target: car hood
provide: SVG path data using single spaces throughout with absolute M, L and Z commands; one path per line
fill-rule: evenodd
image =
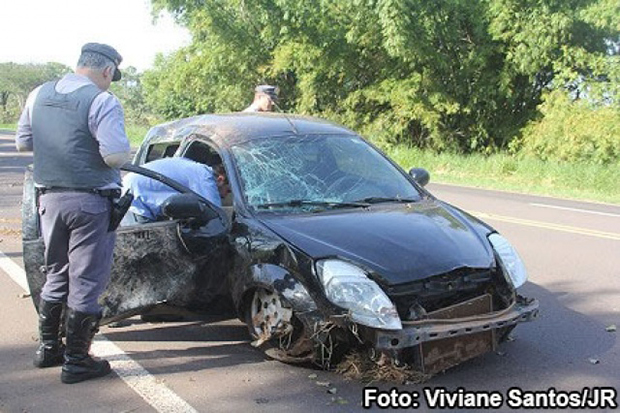
M 340 257 L 367 268 L 383 285 L 395 285 L 415 281 L 461 268 L 489 268 L 494 265 L 493 252 L 485 235 L 492 231 L 488 226 L 453 207 L 435 200 L 407 204 L 388 204 L 374 205 L 367 209 L 344 210 L 310 214 L 269 216 L 265 214 L 259 217 L 262 222 L 287 241 L 313 258 Z

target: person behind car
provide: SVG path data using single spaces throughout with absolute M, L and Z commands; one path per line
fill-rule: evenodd
M 253 102 L 250 106 L 243 110 L 243 112 L 269 112 L 273 111 L 273 106 L 278 100 L 278 96 L 279 90 L 276 86 L 266 85 L 260 85 L 255 88 L 255 94 Z
M 40 368 L 62 364 L 61 382 L 74 383 L 106 375 L 111 371 L 108 361 L 92 359 L 89 354 L 90 345 L 101 319 L 101 309 L 98 300 L 109 281 L 116 232 L 109 231 L 112 199 L 119 194 L 121 178 L 119 169 L 130 157 L 130 146 L 125 132 L 123 109 L 118 99 L 108 91 L 111 83 L 122 78 L 118 67 L 122 60 L 121 56 L 112 46 L 96 43 L 88 43 L 82 47 L 75 73 L 68 74 L 58 80 L 48 82 L 32 91 L 19 120 L 16 136 L 16 146 L 19 151 L 33 151 L 34 182 L 39 196 L 38 201 L 41 229 L 45 247 L 45 261 L 46 281 L 40 293 L 39 316 L 40 343 L 33 364 Z M 66 349 L 59 334 L 61 317 L 66 303 Z
M 222 203 L 221 199 L 226 196 L 228 190 L 227 181 L 225 177 L 223 167 L 212 168 L 208 166 L 183 157 L 170 157 L 148 162 L 142 166 L 174 180 L 206 199 L 216 206 L 221 207 Z M 129 209 L 138 223 L 152 222 L 167 219 L 162 213 L 161 206 L 171 195 L 179 194 L 176 190 L 161 182 L 145 176 L 134 173 L 128 173 L 123 180 L 123 189 L 131 191 L 134 198 Z

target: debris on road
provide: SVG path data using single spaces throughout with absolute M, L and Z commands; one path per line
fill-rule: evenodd
M 600 360 L 596 358 L 589 358 L 589 362 L 594 365 L 599 364 L 600 362 Z
M 344 405 L 348 404 L 348 400 L 341 397 L 336 397 L 338 398 L 332 398 L 332 403 L 338 404 L 340 405 Z
M 608 332 L 616 332 L 617 330 L 617 326 L 614 324 L 613 324 L 609 326 L 604 329 Z
M 402 384 L 406 382 L 415 383 L 423 383 L 430 379 L 432 375 L 422 373 L 407 366 L 396 366 L 389 358 L 384 355 L 380 356 L 377 361 L 373 361 L 362 353 L 358 352 L 352 352 L 341 361 L 336 368 L 336 372 L 343 375 L 347 379 L 359 380 L 365 383 L 369 383 L 379 381 L 384 381 Z

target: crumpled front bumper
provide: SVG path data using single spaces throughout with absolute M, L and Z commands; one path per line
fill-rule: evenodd
M 428 342 L 457 337 L 509 327 L 521 322 L 531 321 L 537 317 L 539 304 L 536 299 L 525 299 L 521 297 L 513 305 L 504 310 L 485 314 L 453 319 L 429 319 L 406 323 L 402 330 L 395 331 L 385 330 L 372 330 L 371 342 L 376 349 L 382 351 L 396 351 Z

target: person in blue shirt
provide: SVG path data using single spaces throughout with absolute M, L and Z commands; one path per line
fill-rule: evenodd
M 183 157 L 170 157 L 149 162 L 141 166 L 147 169 L 157 172 L 182 184 L 218 207 L 222 206 L 221 199 L 225 197 L 228 191 L 228 186 L 222 168 L 215 172 L 211 167 Z M 161 206 L 169 197 L 179 192 L 165 184 L 149 177 L 129 172 L 123 179 L 123 189 L 131 191 L 134 199 L 129 209 L 138 223 L 151 222 L 166 219 L 162 213 Z

